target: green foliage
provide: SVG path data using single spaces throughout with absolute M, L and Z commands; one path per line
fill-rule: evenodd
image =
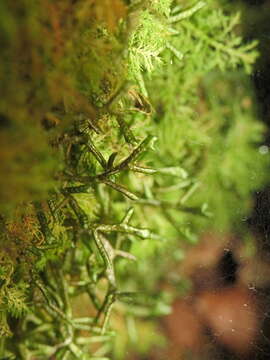
M 167 31 L 166 24 L 163 22 L 148 10 L 143 10 L 140 14 L 137 28 L 130 37 L 129 42 L 129 53 L 130 69 L 130 73 L 136 78 L 141 71 L 145 69 L 146 71 L 151 72 L 154 68 L 157 62 L 161 61 L 159 55 L 165 45 L 166 38 L 163 33 Z
M 157 290 L 157 285 L 172 262 L 183 256 L 180 248 L 183 241 L 195 242 L 201 230 L 212 226 L 224 230 L 240 222 L 250 208 L 250 193 L 266 181 L 268 161 L 258 150 L 263 138 L 264 127 L 255 120 L 251 90 L 242 69 L 249 71 L 258 54 L 253 43 L 244 44 L 234 28 L 239 24 L 239 15 L 225 13 L 215 1 L 203 2 L 161 0 L 127 1 L 116 0 L 111 4 L 91 0 L 74 2 L 69 0 L 58 3 L 48 0 L 39 4 L 21 0 L 10 6 L 6 0 L 0 4 L 1 41 L 9 45 L 1 56 L 0 67 L 3 78 L 0 104 L 1 128 L 0 135 L 1 171 L 5 174 L 0 181 L 1 213 L 0 262 L 0 331 L 1 337 L 0 358 L 33 359 L 107 359 L 106 356 L 123 357 L 129 342 L 135 344 L 137 327 L 149 328 L 142 319 L 155 317 L 168 313 L 169 296 Z M 124 343 L 118 345 L 121 332 L 126 334 Z M 146 340 L 141 350 L 148 351 Z M 19 51 L 24 44 L 24 55 Z
M 249 195 L 254 189 L 258 189 L 267 179 L 267 169 L 269 165 L 269 161 L 266 154 L 261 153 L 259 145 L 263 142 L 264 126 L 256 120 L 256 114 L 252 106 L 252 93 L 250 89 L 250 85 L 247 80 L 242 74 L 237 73 L 233 73 L 226 77 L 226 83 L 220 74 L 213 74 L 206 79 L 205 86 L 205 93 L 208 105 L 211 110 L 211 115 L 209 112 L 204 114 L 208 124 L 213 124 L 215 118 L 219 119 L 219 122 L 209 130 L 209 136 L 213 139 L 210 144 L 206 146 L 211 157 L 207 160 L 207 164 L 200 170 L 199 179 L 204 189 L 204 199 L 208 199 L 210 207 L 215 210 L 216 215 L 214 220 L 214 224 L 217 229 L 226 229 L 233 225 L 238 227 L 239 219 L 244 220 L 250 205 L 250 199 Z M 233 92 L 234 94 L 229 107 L 226 100 Z M 217 191 L 222 186 L 223 192 Z M 224 207 L 228 210 L 226 212 L 222 211 Z M 205 189 L 205 184 L 207 184 L 208 189 Z M 238 215 L 235 221 L 235 214 Z M 201 195 L 197 196 L 200 200 Z M 242 86 L 238 85 L 240 82 Z M 241 205 L 239 208 L 239 201 Z

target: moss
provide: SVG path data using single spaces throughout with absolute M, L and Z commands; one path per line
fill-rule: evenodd
M 188 1 L 173 2 L 169 0 L 122 1 L 66 0 L 59 2 L 47 0 L 41 2 L 20 0 L 13 3 L 2 1 L 0 5 L 0 40 L 3 50 L 0 59 L 1 86 L 0 91 L 0 197 L 1 201 L 0 276 L 0 309 L 1 357 L 23 359 L 32 358 L 81 359 L 109 354 L 119 358 L 125 352 L 110 327 L 109 317 L 113 306 L 124 327 L 127 319 L 127 337 L 134 339 L 134 326 L 140 326 L 140 321 L 133 322 L 133 317 L 156 317 L 168 311 L 166 296 L 156 297 L 156 285 L 163 276 L 173 256 L 157 262 L 161 255 L 176 254 L 184 242 L 195 243 L 201 230 L 207 227 L 228 228 L 248 211 L 251 191 L 265 181 L 264 169 L 269 165 L 258 154 L 258 146 L 263 138 L 264 128 L 255 121 L 251 91 L 248 86 L 239 85 L 234 99 L 229 95 L 238 83 L 245 82 L 244 68 L 249 72 L 257 54 L 254 43 L 244 44 L 233 28 L 239 23 L 239 16 L 223 11 L 215 1 L 195 5 Z M 86 319 L 81 319 L 73 300 L 81 297 L 91 303 L 91 312 Z M 252 166 L 256 176 L 255 183 L 246 180 Z M 242 203 L 239 213 L 235 214 L 240 198 Z M 241 67 L 241 74 L 230 72 Z

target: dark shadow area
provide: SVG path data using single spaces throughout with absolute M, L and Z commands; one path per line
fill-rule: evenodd
M 270 1 L 256 0 L 246 0 L 241 3 L 247 5 L 244 18 L 246 35 L 248 39 L 259 39 L 259 46 L 260 56 L 257 61 L 254 72 L 252 75 L 257 102 L 258 116 L 267 126 L 268 130 L 265 137 L 265 143 L 262 145 L 270 146 Z M 260 189 L 254 195 L 254 205 L 252 214 L 248 220 L 248 224 L 251 231 L 255 234 L 259 256 L 269 263 L 270 259 L 270 183 L 264 189 Z M 270 309 L 270 286 L 257 290 L 265 311 L 265 315 L 260 336 L 260 342 L 252 358 L 259 360 L 265 360 L 270 358 L 270 319 L 268 313 Z
M 235 283 L 236 282 L 238 266 L 238 262 L 237 262 L 233 253 L 230 249 L 229 251 L 224 252 L 224 254 L 221 259 L 218 265 L 219 266 L 219 270 L 222 275 L 223 280 L 226 285 L 231 285 Z

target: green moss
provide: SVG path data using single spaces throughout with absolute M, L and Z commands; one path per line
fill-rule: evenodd
M 251 192 L 267 180 L 268 159 L 257 150 L 263 140 L 264 128 L 256 119 L 251 89 L 243 70 L 250 71 L 257 54 L 255 43 L 245 44 L 233 29 L 239 22 L 239 16 L 222 10 L 214 0 L 210 4 L 163 0 L 98 2 L 93 0 L 56 2 L 48 0 L 38 3 L 21 0 L 11 4 L 6 0 L 0 4 L 0 41 L 4 49 L 0 58 L 1 85 L 0 90 L 0 197 L 1 201 L 0 276 L 0 332 L 1 336 L 0 358 L 41 359 L 52 357 L 59 359 L 87 358 L 110 356 L 121 359 L 129 342 L 135 342 L 135 327 L 140 326 L 139 318 L 156 317 L 168 311 L 166 295 L 156 296 L 156 286 L 171 262 L 179 258 L 179 250 L 184 242 L 194 243 L 203 229 L 214 227 L 225 230 L 240 222 L 250 208 Z M 109 316 L 114 305 L 114 314 L 124 326 L 117 332 L 126 331 L 125 344 L 119 342 L 110 326 Z M 85 318 L 81 319 L 74 299 L 88 298 Z M 145 342 L 140 351 L 147 352 L 147 338 Z

